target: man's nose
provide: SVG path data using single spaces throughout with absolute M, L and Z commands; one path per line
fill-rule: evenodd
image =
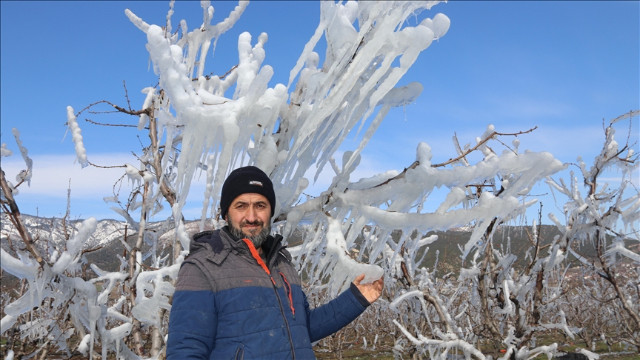
M 246 213 L 246 220 L 250 222 L 251 222 L 257 219 L 257 213 L 256 209 L 252 206 L 249 206 L 249 207 Z

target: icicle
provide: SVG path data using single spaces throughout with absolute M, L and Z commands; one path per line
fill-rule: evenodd
M 67 108 L 67 124 L 71 132 L 73 141 L 75 145 L 75 149 L 78 162 L 80 163 L 83 168 L 88 166 L 87 154 L 83 143 L 83 139 L 81 133 L 81 129 L 77 123 L 73 108 L 69 105 Z

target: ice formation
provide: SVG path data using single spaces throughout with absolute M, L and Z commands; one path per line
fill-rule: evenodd
M 535 332 L 522 309 L 537 306 L 542 295 L 554 299 L 561 291 L 559 286 L 546 285 L 544 294 L 537 293 L 536 285 L 557 283 L 573 250 L 568 245 L 581 228 L 566 226 L 554 218 L 562 234 L 547 249 L 528 256 L 531 262 L 526 272 L 515 272 L 513 254 L 493 242 L 497 224 L 514 220 L 536 201 L 527 197 L 536 183 L 547 181 L 552 189 L 571 199 L 566 208 L 572 221 L 599 214 L 598 202 L 580 193 L 577 185 L 554 181 L 549 178 L 566 167 L 549 153 L 519 152 L 520 139 L 513 140 L 513 148 L 498 154 L 488 143 L 496 138 L 491 124 L 474 145 L 482 158 L 470 161 L 458 145 L 459 158 L 448 164 L 432 164 L 432 148 L 424 142 L 417 145 L 415 162 L 402 171 L 390 170 L 362 179 L 353 178 L 362 153 L 391 108 L 409 105 L 424 89 L 417 81 L 400 87 L 399 82 L 422 52 L 447 33 L 451 21 L 444 15 L 424 16 L 438 1 L 322 1 L 319 23 L 289 74 L 288 84 L 269 85 L 275 69 L 265 63 L 268 35 L 243 33 L 238 37 L 238 64 L 225 77 L 203 75 L 218 38 L 234 25 L 248 4 L 242 1 L 223 21 L 213 24 L 214 7 L 202 0 L 203 23 L 190 31 L 184 19 L 175 33 L 172 23 L 173 1 L 164 26 L 149 24 L 127 9 L 124 14 L 147 36 L 146 46 L 160 85 L 143 89 L 142 110 L 153 105 L 153 120 L 144 112 L 137 123 L 140 131 L 154 120 L 164 152 L 159 168 L 149 165 L 157 154 L 147 149 L 138 165 L 126 164 L 125 173 L 131 183 L 144 189 L 130 198 L 130 209 L 114 208 L 136 234 L 134 244 L 120 240 L 129 258 L 120 257 L 120 271 L 108 272 L 90 263 L 95 278 L 88 280 L 76 275 L 82 264 L 82 243 L 95 231 L 96 221 L 90 217 L 66 243 L 66 248 L 52 252 L 52 263 L 41 268 L 28 254 L 1 252 L 2 269 L 30 283 L 26 294 L 6 306 L 0 331 L 14 327 L 19 316 L 33 311 L 46 299 L 52 309 L 66 311 L 81 339 L 76 350 L 91 357 L 96 343 L 101 342 L 103 359 L 110 350 L 122 358 L 141 359 L 123 340 L 143 327 L 154 329 L 154 341 L 161 343 L 174 282 L 190 241 L 182 212 L 194 178 L 205 175 L 207 184 L 203 193 L 200 227 L 224 225 L 215 217 L 221 185 L 229 172 L 237 166 L 253 163 L 271 176 L 278 200 L 275 227 L 289 239 L 296 229 L 302 231 L 302 242 L 290 248 L 296 264 L 307 273 L 312 291 L 336 294 L 363 272 L 367 283 L 380 277 L 406 285 L 395 289 L 389 307 L 399 315 L 393 321 L 413 347 L 435 358 L 445 358 L 456 350 L 466 357 L 488 358 L 478 350 L 471 323 L 482 322 L 507 348 L 503 358 L 528 359 L 543 353 L 549 356 L 557 350 L 554 346 L 519 347 L 517 333 Z M 437 260 L 429 270 L 421 263 L 438 237 L 428 232 L 471 226 L 471 235 L 460 247 L 461 267 L 455 284 L 437 276 Z M 159 250 L 158 236 L 147 228 L 162 201 L 163 191 L 176 195 L 168 221 L 175 223 L 171 252 Z M 617 215 L 604 219 L 608 226 L 620 221 L 637 232 L 638 195 L 616 202 Z M 620 149 L 611 128 L 602 152 L 591 168 L 578 164 L 585 179 L 594 179 Z M 88 166 L 87 155 L 73 109 L 67 107 L 67 119 L 80 165 Z M 44 317 L 21 326 L 24 336 L 39 337 L 45 329 L 66 336 L 51 318 Z M 335 172 L 330 184 L 317 198 L 303 193 L 326 167 Z M 537 324 L 573 337 L 576 329 L 569 326 L 565 314 L 555 310 L 556 316 Z M 636 263 L 640 260 L 620 239 L 607 249 L 607 259 L 624 257 Z M 445 191 L 445 199 L 436 206 L 428 206 L 435 191 Z M 348 136 L 358 139 L 353 149 L 342 149 Z M 315 51 L 323 35 L 327 45 L 324 55 Z M 119 288 L 136 289 L 111 299 L 112 292 Z M 29 162 L 26 150 L 21 149 L 25 161 Z M 2 156 L 9 155 L 3 144 Z

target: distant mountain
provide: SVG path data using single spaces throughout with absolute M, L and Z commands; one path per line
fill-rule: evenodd
M 466 257 L 464 264 L 461 257 L 462 249 L 470 238 L 472 229 L 468 228 L 463 228 L 446 231 L 436 231 L 428 233 L 427 235 L 437 235 L 439 239 L 429 246 L 429 250 L 421 265 L 431 269 L 437 258 L 440 273 L 445 273 L 450 272 L 457 275 L 459 269 L 463 266 L 468 266 L 471 256 Z M 519 267 L 522 266 L 531 258 L 526 256 L 533 243 L 531 226 L 509 226 L 503 225 L 497 228 L 493 236 L 493 245 L 495 249 L 503 253 L 509 253 L 516 255 L 517 259 L 513 266 Z M 541 247 L 547 245 L 560 233 L 556 227 L 551 225 L 541 225 L 540 230 Z M 546 256 L 546 252 L 542 252 L 542 256 Z M 418 254 L 419 259 L 423 254 Z
M 49 246 L 44 243 L 48 241 L 57 246 L 62 245 L 77 232 L 78 226 L 85 220 L 70 220 L 64 221 L 58 218 L 45 218 L 27 215 L 22 214 L 22 218 L 35 243 L 44 249 Z M 126 223 L 121 221 L 113 220 L 100 220 L 97 224 L 96 230 L 89 240 L 83 247 L 84 250 L 94 249 L 108 245 L 114 240 L 123 236 Z M 1 235 L 2 247 L 6 249 L 5 245 L 10 241 L 14 243 L 21 242 L 20 237 L 15 227 L 11 222 L 8 215 L 3 213 L 1 219 Z

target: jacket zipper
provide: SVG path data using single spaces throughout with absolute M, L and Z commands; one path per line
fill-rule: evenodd
M 292 359 L 296 359 L 295 352 L 291 331 L 284 309 L 280 296 L 278 295 L 276 283 L 269 269 L 258 253 L 256 249 L 251 240 L 245 238 L 241 240 L 246 244 L 249 249 L 252 256 L 269 277 L 273 286 L 273 289 L 278 302 L 282 317 L 284 321 L 286 328 L 289 340 L 292 357 Z M 287 281 L 285 280 L 285 285 L 289 286 L 288 290 L 289 292 L 287 296 L 291 299 L 291 290 L 289 285 Z M 290 302 L 291 308 L 293 311 L 293 304 L 294 303 Z M 284 281 L 284 276 L 281 272 Z M 287 291 L 285 288 L 285 292 Z
M 290 284 L 284 273 L 280 272 L 279 273 L 283 280 L 285 286 L 284 286 L 286 294 L 288 298 L 289 304 L 293 319 L 295 319 L 295 308 L 293 302 L 292 293 L 292 289 Z

